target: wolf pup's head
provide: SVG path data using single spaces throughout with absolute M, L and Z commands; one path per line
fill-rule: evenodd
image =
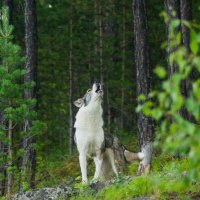
M 78 99 L 79 100 L 74 101 L 74 105 L 77 107 L 87 106 L 91 104 L 93 102 L 99 101 L 101 103 L 103 96 L 103 92 L 101 84 L 97 82 L 95 82 L 92 87 L 92 89 L 88 89 L 86 93 L 83 97 Z

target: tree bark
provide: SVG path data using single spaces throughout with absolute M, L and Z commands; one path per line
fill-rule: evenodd
M 8 142 L 9 140 L 8 149 L 8 167 L 12 168 L 10 167 L 12 167 L 13 158 L 12 143 L 12 136 L 13 138 L 12 133 L 12 120 L 9 120 L 8 125 Z M 12 188 L 13 178 L 13 174 L 11 170 L 8 170 L 7 175 L 7 190 L 8 200 L 13 199 L 11 198 L 12 194 Z
M 1 163 L 0 164 L 0 177 L 1 175 L 0 184 L 0 196 L 3 196 L 5 193 L 5 176 L 6 178 L 5 164 L 6 162 L 4 158 L 5 156 L 5 146 L 3 142 L 1 140 L 0 142 L 0 157 L 3 158 Z M 0 125 L 3 126 L 3 114 L 0 110 Z
M 172 67 L 169 62 L 169 58 L 170 54 L 174 52 L 175 46 L 173 49 L 171 46 L 170 29 L 170 24 L 171 20 L 176 19 L 176 18 L 180 19 L 180 9 L 179 0 L 164 0 L 164 4 L 165 10 L 167 14 L 168 18 L 169 19 L 167 24 L 166 25 L 167 46 L 167 62 L 168 66 L 167 68 L 168 74 L 168 78 L 169 78 L 175 73 L 178 71 L 178 68 L 176 63 L 173 63 Z M 180 32 L 180 27 L 176 27 L 178 28 L 175 31 L 176 34 L 179 30 Z
M 27 83 L 33 81 L 35 81 L 37 86 L 36 74 L 37 70 L 37 27 L 36 8 L 36 4 L 35 0 L 25 0 L 25 39 L 26 59 L 25 66 L 26 74 L 24 78 L 24 82 Z M 32 146 L 34 142 L 33 138 L 29 136 L 29 134 L 28 133 L 33 123 L 29 120 L 25 120 L 24 127 L 24 131 L 26 135 L 24 139 L 23 140 L 23 145 L 24 153 L 22 161 L 22 170 L 24 177 L 25 175 L 24 180 L 28 183 L 30 188 L 34 188 L 35 172 L 35 155 L 36 153 Z M 34 89 L 29 89 L 25 90 L 24 94 L 24 98 L 27 99 L 37 98 L 36 93 L 36 87 L 32 88 Z
M 186 50 L 189 55 L 190 51 L 190 32 L 189 28 L 184 25 L 183 20 L 187 21 L 187 22 L 191 23 L 192 19 L 192 4 L 191 0 L 180 0 L 180 9 L 181 25 L 182 39 L 182 43 L 186 49 Z M 187 98 L 192 87 L 191 82 L 192 79 L 194 79 L 194 71 L 192 70 L 190 74 L 186 79 L 187 80 L 182 81 L 181 86 L 181 93 Z M 181 116 L 183 116 L 183 117 L 191 122 L 194 122 L 194 120 L 191 114 L 187 112 L 185 108 L 182 108 L 181 111 Z
M 70 48 L 69 59 L 69 153 L 70 157 L 72 155 L 73 143 L 73 115 L 72 104 L 73 106 L 72 101 L 72 92 L 73 82 L 72 77 L 73 79 L 72 71 L 72 67 L 73 51 L 73 27 L 72 29 L 73 24 L 72 17 L 70 20 L 70 45 L 69 50 Z
M 137 90 L 137 96 L 144 94 L 146 97 L 150 91 L 151 86 L 150 75 L 149 57 L 147 39 L 147 21 L 146 16 L 145 1 L 143 0 L 133 0 L 133 6 L 134 26 L 134 30 L 135 64 L 136 68 Z M 138 169 L 138 173 L 143 173 L 151 165 L 152 147 L 153 127 L 153 123 L 152 119 L 146 117 L 143 113 L 144 112 L 139 112 L 138 115 L 137 123 L 138 127 L 138 135 L 139 145 L 141 150 L 144 154 L 144 158 L 140 163 L 140 165 Z M 138 102 L 138 104 L 140 103 L 142 102 Z
M 124 84 L 125 78 L 125 69 L 126 53 L 126 47 L 125 49 L 126 41 L 126 27 L 125 16 L 126 12 L 125 1 L 123 0 L 123 4 L 122 11 L 123 15 L 122 32 L 122 72 L 121 79 L 122 83 L 121 94 L 121 113 L 120 128 L 123 129 L 124 127 L 124 110 L 125 94 Z
M 165 10 L 169 19 L 168 23 L 166 25 L 167 45 L 167 52 L 168 72 L 168 78 L 170 79 L 173 74 L 178 72 L 178 67 L 176 63 L 174 62 L 171 66 L 169 62 L 169 57 L 173 52 L 176 48 L 177 47 L 171 47 L 172 38 L 170 38 L 170 23 L 173 19 L 177 19 L 181 20 L 181 26 L 178 27 L 174 30 L 176 35 L 179 31 L 182 33 L 182 43 L 185 47 L 187 52 L 189 53 L 190 49 L 189 45 L 190 43 L 190 36 L 189 29 L 184 25 L 183 20 L 191 21 L 192 17 L 191 2 L 190 0 L 165 0 L 164 2 Z M 187 97 L 189 92 L 191 88 L 191 86 L 192 72 L 189 77 L 182 81 L 180 86 L 181 94 L 185 97 Z M 189 120 L 189 121 L 193 121 L 191 115 L 187 112 L 185 108 L 183 106 L 178 112 L 183 118 Z M 174 15 L 173 11 L 175 11 Z
M 106 102 L 107 106 L 106 104 L 107 114 L 107 129 L 108 133 L 111 133 L 111 113 L 110 100 L 109 96 L 110 97 L 109 89 L 110 88 L 106 87 Z M 108 81 L 108 68 L 106 67 L 105 71 L 106 69 L 106 77 Z
M 193 21 L 192 20 L 192 4 L 191 0 L 180 0 L 180 14 L 181 20 L 185 20 L 189 22 Z M 190 34 L 189 29 L 185 26 L 183 22 L 181 24 L 182 40 L 183 44 L 188 52 L 190 51 Z
M 100 77 L 101 83 L 103 86 L 104 82 L 104 73 L 103 58 L 103 33 L 102 18 L 102 8 L 101 1 L 99 1 L 98 10 L 99 8 L 99 54 L 100 70 Z
M 97 32 L 100 30 L 97 30 L 98 28 L 99 11 L 98 10 L 98 0 L 94 0 L 94 24 L 95 28 L 94 35 L 94 45 L 95 43 L 94 47 L 95 57 L 97 57 L 98 53 L 98 36 Z M 95 61 L 96 63 L 96 58 Z

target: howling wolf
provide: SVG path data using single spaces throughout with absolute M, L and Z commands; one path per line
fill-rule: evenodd
M 87 156 L 93 157 L 95 164 L 95 168 L 94 179 L 98 179 L 101 177 L 107 179 L 114 173 L 117 177 L 118 173 L 115 163 L 115 154 L 123 164 L 127 160 L 129 161 L 135 159 L 142 159 L 143 155 L 142 153 L 132 153 L 125 149 L 123 145 L 121 145 L 117 137 L 110 135 L 112 134 L 105 135 L 103 128 L 102 107 L 103 91 L 100 83 L 94 83 L 91 90 L 90 88 L 83 97 L 75 101 L 74 105 L 78 107 L 79 109 L 76 115 L 76 120 L 74 126 L 76 129 L 75 136 L 75 140 L 79 154 L 79 161 L 81 170 L 82 178 L 83 183 L 87 182 Z

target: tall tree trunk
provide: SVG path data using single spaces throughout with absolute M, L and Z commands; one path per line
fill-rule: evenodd
M 109 89 L 107 85 L 106 90 L 106 102 L 107 106 L 106 104 L 107 116 L 107 132 L 110 133 L 111 133 L 111 110 L 110 106 Z M 108 69 L 106 66 L 105 70 L 106 76 L 107 81 L 108 79 Z
M 182 42 L 185 47 L 188 54 L 190 53 L 190 33 L 189 28 L 184 25 L 183 20 L 190 22 L 192 21 L 192 4 L 191 0 L 180 0 L 180 8 L 181 26 L 182 38 Z M 191 80 L 194 79 L 194 71 L 192 70 L 191 74 L 182 82 L 181 86 L 181 90 L 182 94 L 186 97 L 188 96 L 192 86 L 191 85 Z M 182 113 L 181 113 L 183 117 L 191 122 L 194 122 L 194 120 L 191 114 L 186 111 L 186 109 L 182 108 Z
M 72 155 L 73 143 L 73 118 L 72 101 L 72 85 L 73 87 L 72 83 L 73 83 L 72 77 L 73 79 L 72 71 L 72 67 L 73 51 L 73 26 L 72 28 L 73 24 L 72 18 L 71 16 L 70 23 L 70 45 L 69 50 L 70 48 L 69 57 L 69 153 L 70 157 Z
M 26 59 L 25 66 L 26 74 L 24 78 L 24 82 L 27 83 L 33 81 L 37 83 L 36 79 L 37 65 L 37 29 L 36 8 L 36 4 L 35 0 L 25 0 L 25 39 Z M 24 177 L 25 175 L 24 180 L 28 183 L 30 188 L 34 188 L 35 172 L 35 159 L 36 153 L 32 146 L 34 142 L 32 137 L 30 137 L 28 133 L 33 123 L 29 120 L 25 120 L 24 127 L 24 131 L 26 135 L 23 140 L 23 145 L 24 153 L 22 161 L 22 170 Z M 36 93 L 36 87 L 33 89 L 29 89 L 25 90 L 24 97 L 25 99 L 29 99 L 36 98 L 37 100 Z
M 95 57 L 97 57 L 98 53 L 98 43 L 97 41 L 98 39 L 97 40 L 98 34 L 97 35 L 98 29 L 97 31 L 98 24 L 98 19 L 99 17 L 98 4 L 99 3 L 98 0 L 94 0 L 94 27 L 95 25 L 94 38 L 95 38 L 94 41 L 95 46 L 94 47 Z M 96 63 L 96 58 L 95 61 Z
M 104 67 L 103 52 L 103 29 L 105 26 L 103 27 L 103 19 L 102 2 L 104 1 L 98 0 L 97 0 L 95 4 L 95 6 L 98 11 L 98 28 L 99 38 L 98 51 L 99 55 L 100 73 L 100 81 L 103 86 L 104 86 L 105 82 L 106 77 L 107 79 L 108 73 L 108 68 L 106 67 Z M 107 101 L 104 101 L 104 107 L 106 107 L 107 113 L 107 131 L 110 132 L 111 120 L 111 113 L 110 106 L 109 95 L 109 91 L 108 87 L 106 87 L 105 100 Z M 96 19 L 95 22 L 96 24 Z
M 5 192 L 5 180 L 6 176 L 5 165 L 6 162 L 4 158 L 5 158 L 5 146 L 3 142 L 1 140 L 0 143 L 0 157 L 3 158 L 0 164 L 0 177 L 1 175 L 0 184 L 0 196 L 3 196 Z M 0 110 L 0 125 L 3 126 L 3 114 Z
M 124 85 L 125 77 L 125 68 L 126 52 L 126 46 L 125 48 L 126 42 L 126 27 L 125 16 L 126 12 L 125 1 L 123 0 L 123 4 L 122 11 L 123 15 L 122 32 L 122 72 L 121 79 L 122 83 L 121 94 L 121 113 L 120 128 L 123 129 L 124 127 L 124 109 L 125 93 Z
M 192 4 L 191 0 L 180 0 L 180 14 L 181 20 L 187 20 L 185 21 L 191 22 L 192 18 Z M 183 44 L 189 53 L 190 49 L 190 34 L 189 29 L 185 26 L 183 22 L 181 24 L 182 40 Z
M 4 161 L 5 163 L 4 159 L 1 160 L 3 160 L 0 164 L 0 177 L 1 175 L 0 184 L 0 196 L 3 196 L 5 191 L 5 166 L 3 165 L 5 165 Z M 4 146 L 3 142 L 0 141 L 0 155 L 3 159 L 4 155 Z
M 177 47 L 171 47 L 172 38 L 170 38 L 170 23 L 173 19 L 177 18 L 177 19 L 181 20 L 181 26 L 179 26 L 174 30 L 176 35 L 179 31 L 182 33 L 182 42 L 186 49 L 189 54 L 189 50 L 190 52 L 189 46 L 190 40 L 190 36 L 188 28 L 184 25 L 182 20 L 186 20 L 191 21 L 192 17 L 191 5 L 191 1 L 189 0 L 165 0 L 164 2 L 165 10 L 169 19 L 167 25 L 166 23 L 167 43 L 167 51 L 168 71 L 168 78 L 170 79 L 173 74 L 178 72 L 178 67 L 176 63 L 174 62 L 171 66 L 169 62 L 169 57 L 173 52 L 176 48 Z M 187 79 L 182 81 L 180 86 L 181 94 L 185 97 L 187 96 L 189 91 L 191 87 L 191 83 L 192 73 Z M 183 106 L 178 112 L 182 117 L 188 120 L 192 121 L 191 115 L 187 112 L 185 108 Z M 173 14 L 174 10 L 176 12 Z
M 170 24 L 171 20 L 176 18 L 180 19 L 180 7 L 179 0 L 164 0 L 164 4 L 165 10 L 167 14 L 168 18 L 169 19 L 167 24 L 166 25 L 167 44 L 167 63 L 168 67 L 167 68 L 168 74 L 168 78 L 169 78 L 175 73 L 178 71 L 177 64 L 175 63 L 171 66 L 169 61 L 169 57 L 172 52 L 173 54 L 174 48 L 171 48 L 170 28 Z M 180 27 L 177 27 L 175 31 L 177 33 L 179 30 L 180 32 Z
M 9 140 L 8 149 L 8 166 L 11 167 L 12 167 L 13 159 L 12 144 L 12 127 L 13 129 L 12 124 L 12 120 L 9 120 L 8 125 L 8 142 Z M 12 192 L 12 188 L 13 178 L 13 174 L 11 170 L 8 170 L 7 175 L 7 192 L 8 198 L 9 200 L 13 198 L 11 198 Z
M 5 161 L 6 160 L 2 159 L 3 160 L 1 164 L 0 162 L 0 174 L 1 178 L 0 183 L 0 196 L 3 196 L 5 192 L 5 186 L 6 188 L 5 183 Z M 5 154 L 4 149 L 5 149 L 4 145 L 0 140 L 0 155 L 3 159 L 4 157 L 4 152 Z
M 145 4 L 145 0 L 133 0 L 133 4 L 134 26 L 134 36 L 135 58 L 136 73 L 137 83 L 137 96 L 138 96 L 143 93 L 146 97 L 150 91 L 151 85 L 150 81 L 149 58 L 147 39 L 147 24 Z M 153 120 L 144 116 L 143 112 L 139 112 L 137 121 L 138 127 L 138 133 L 139 145 L 141 149 L 141 150 L 144 154 L 145 155 L 143 160 L 141 161 L 138 169 L 138 173 L 142 173 L 149 169 L 150 165 L 151 165 L 152 149 L 153 124 Z M 139 101 L 138 104 L 140 103 Z
M 100 79 L 102 86 L 104 83 L 104 73 L 103 58 L 103 31 L 102 20 L 103 22 L 102 17 L 103 17 L 102 14 L 102 9 L 101 0 L 99 2 L 99 6 L 98 4 L 99 8 L 99 54 L 100 70 Z

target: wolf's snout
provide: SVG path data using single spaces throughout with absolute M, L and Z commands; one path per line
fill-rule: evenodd
M 94 92 L 98 93 L 102 93 L 103 92 L 101 88 L 101 84 L 99 83 L 95 83 L 96 85 L 96 91 Z
M 97 85 L 96 93 L 97 92 L 98 93 L 101 89 L 100 90 L 100 85 Z

